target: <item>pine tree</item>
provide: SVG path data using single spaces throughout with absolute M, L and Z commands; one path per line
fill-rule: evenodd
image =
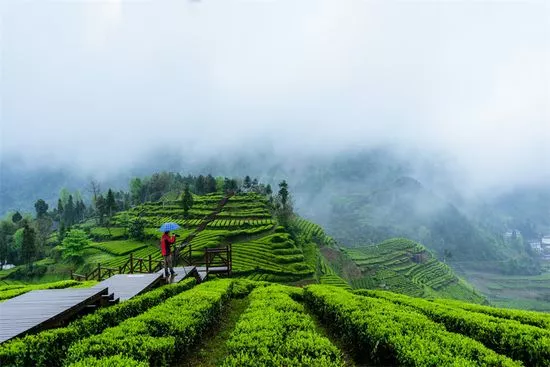
M 63 221 L 64 213 L 64 207 L 61 199 L 58 199 L 57 210 L 58 217 L 57 220 L 59 220 L 61 222 Z
M 251 180 L 250 176 L 247 175 L 244 179 L 244 183 L 243 186 L 245 189 L 249 189 L 251 186 Z
M 289 196 L 288 187 L 286 180 L 283 180 L 283 181 L 279 183 L 279 192 L 278 194 L 283 210 L 287 210 L 288 196 Z
M 210 173 L 206 178 L 206 188 L 205 193 L 215 193 L 217 190 L 217 185 L 216 180 Z
M 115 212 L 117 207 L 115 197 L 113 191 L 109 188 L 106 198 L 106 203 L 105 201 L 106 209 L 106 214 L 107 214 L 110 219 L 114 213 Z
M 184 194 L 182 200 L 182 204 L 184 212 L 184 217 L 188 219 L 188 213 L 190 209 L 193 205 L 193 198 L 188 185 L 187 183 L 184 190 Z
M 47 212 L 49 206 L 48 205 L 43 199 L 38 199 L 34 204 L 36 212 L 36 217 L 39 218 L 43 217 Z
M 277 196 L 277 200 L 275 206 L 277 212 L 277 216 L 280 224 L 284 225 L 288 225 L 293 213 L 290 196 L 288 189 L 288 185 L 284 179 L 279 185 L 279 191 Z
M 73 196 L 69 195 L 67 203 L 65 206 L 64 211 L 64 216 L 65 222 L 68 227 L 72 226 L 75 222 L 75 206 L 73 200 Z
M 29 268 L 32 266 L 32 263 L 36 255 L 36 244 L 35 242 L 36 238 L 36 234 L 34 229 L 30 227 L 28 223 L 24 224 L 22 247 L 21 245 L 21 256 L 22 260 L 26 263 Z
M 195 188 L 196 194 L 200 195 L 204 195 L 206 193 L 207 185 L 206 179 L 203 175 L 199 175 L 197 179 L 196 180 Z
M 103 225 L 104 219 L 105 214 L 106 216 L 107 211 L 107 207 L 105 198 L 101 194 L 97 196 L 95 204 L 98 215 L 98 219 L 99 225 Z

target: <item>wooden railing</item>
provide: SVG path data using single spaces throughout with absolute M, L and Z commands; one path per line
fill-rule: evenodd
M 131 273 L 153 273 L 158 271 L 163 268 L 163 260 L 153 260 L 151 254 L 146 258 L 140 258 L 134 257 L 132 253 L 131 253 L 127 262 L 123 265 L 119 267 L 119 274 Z
M 228 244 L 227 246 L 219 248 L 205 248 L 205 262 L 206 272 L 208 273 L 210 269 L 215 268 L 226 268 L 227 276 L 231 275 L 232 265 L 232 245 Z

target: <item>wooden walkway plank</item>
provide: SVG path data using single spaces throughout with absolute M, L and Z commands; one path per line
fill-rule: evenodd
M 90 304 L 94 304 L 100 301 L 103 295 L 107 295 L 107 287 L 101 288 L 64 289 L 48 290 L 36 290 L 8 300 L 0 304 L 0 343 L 21 335 L 38 330 L 63 321 L 76 314 Z
M 174 267 L 174 270 L 177 275 L 169 277 L 170 283 L 176 283 L 182 281 L 182 280 L 187 278 L 190 276 L 194 276 L 194 272 L 196 272 L 196 267 L 194 266 L 187 266 L 183 267 Z M 164 269 L 158 271 L 157 274 L 162 277 L 164 276 Z
M 226 266 L 212 266 L 214 267 L 209 267 L 208 270 L 209 273 L 225 273 L 228 271 L 228 267 Z M 199 272 L 206 272 L 206 268 L 205 266 L 196 267 Z
M 122 302 L 138 295 L 154 287 L 161 279 L 161 275 L 157 273 L 146 273 L 142 274 L 117 274 L 95 285 L 94 288 L 103 288 L 108 287 L 109 294 L 114 293 L 114 297 L 119 299 Z

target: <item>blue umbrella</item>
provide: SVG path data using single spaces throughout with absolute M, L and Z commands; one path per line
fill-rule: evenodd
M 180 226 L 176 223 L 172 222 L 169 222 L 162 224 L 161 227 L 160 226 L 159 231 L 163 232 L 176 230 L 180 228 Z

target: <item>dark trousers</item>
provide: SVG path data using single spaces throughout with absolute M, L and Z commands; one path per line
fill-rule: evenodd
M 173 265 L 173 256 L 174 255 L 170 254 L 162 257 L 164 257 L 164 268 L 165 274 L 167 277 L 168 273 L 168 268 L 170 269 L 170 273 L 174 274 Z

